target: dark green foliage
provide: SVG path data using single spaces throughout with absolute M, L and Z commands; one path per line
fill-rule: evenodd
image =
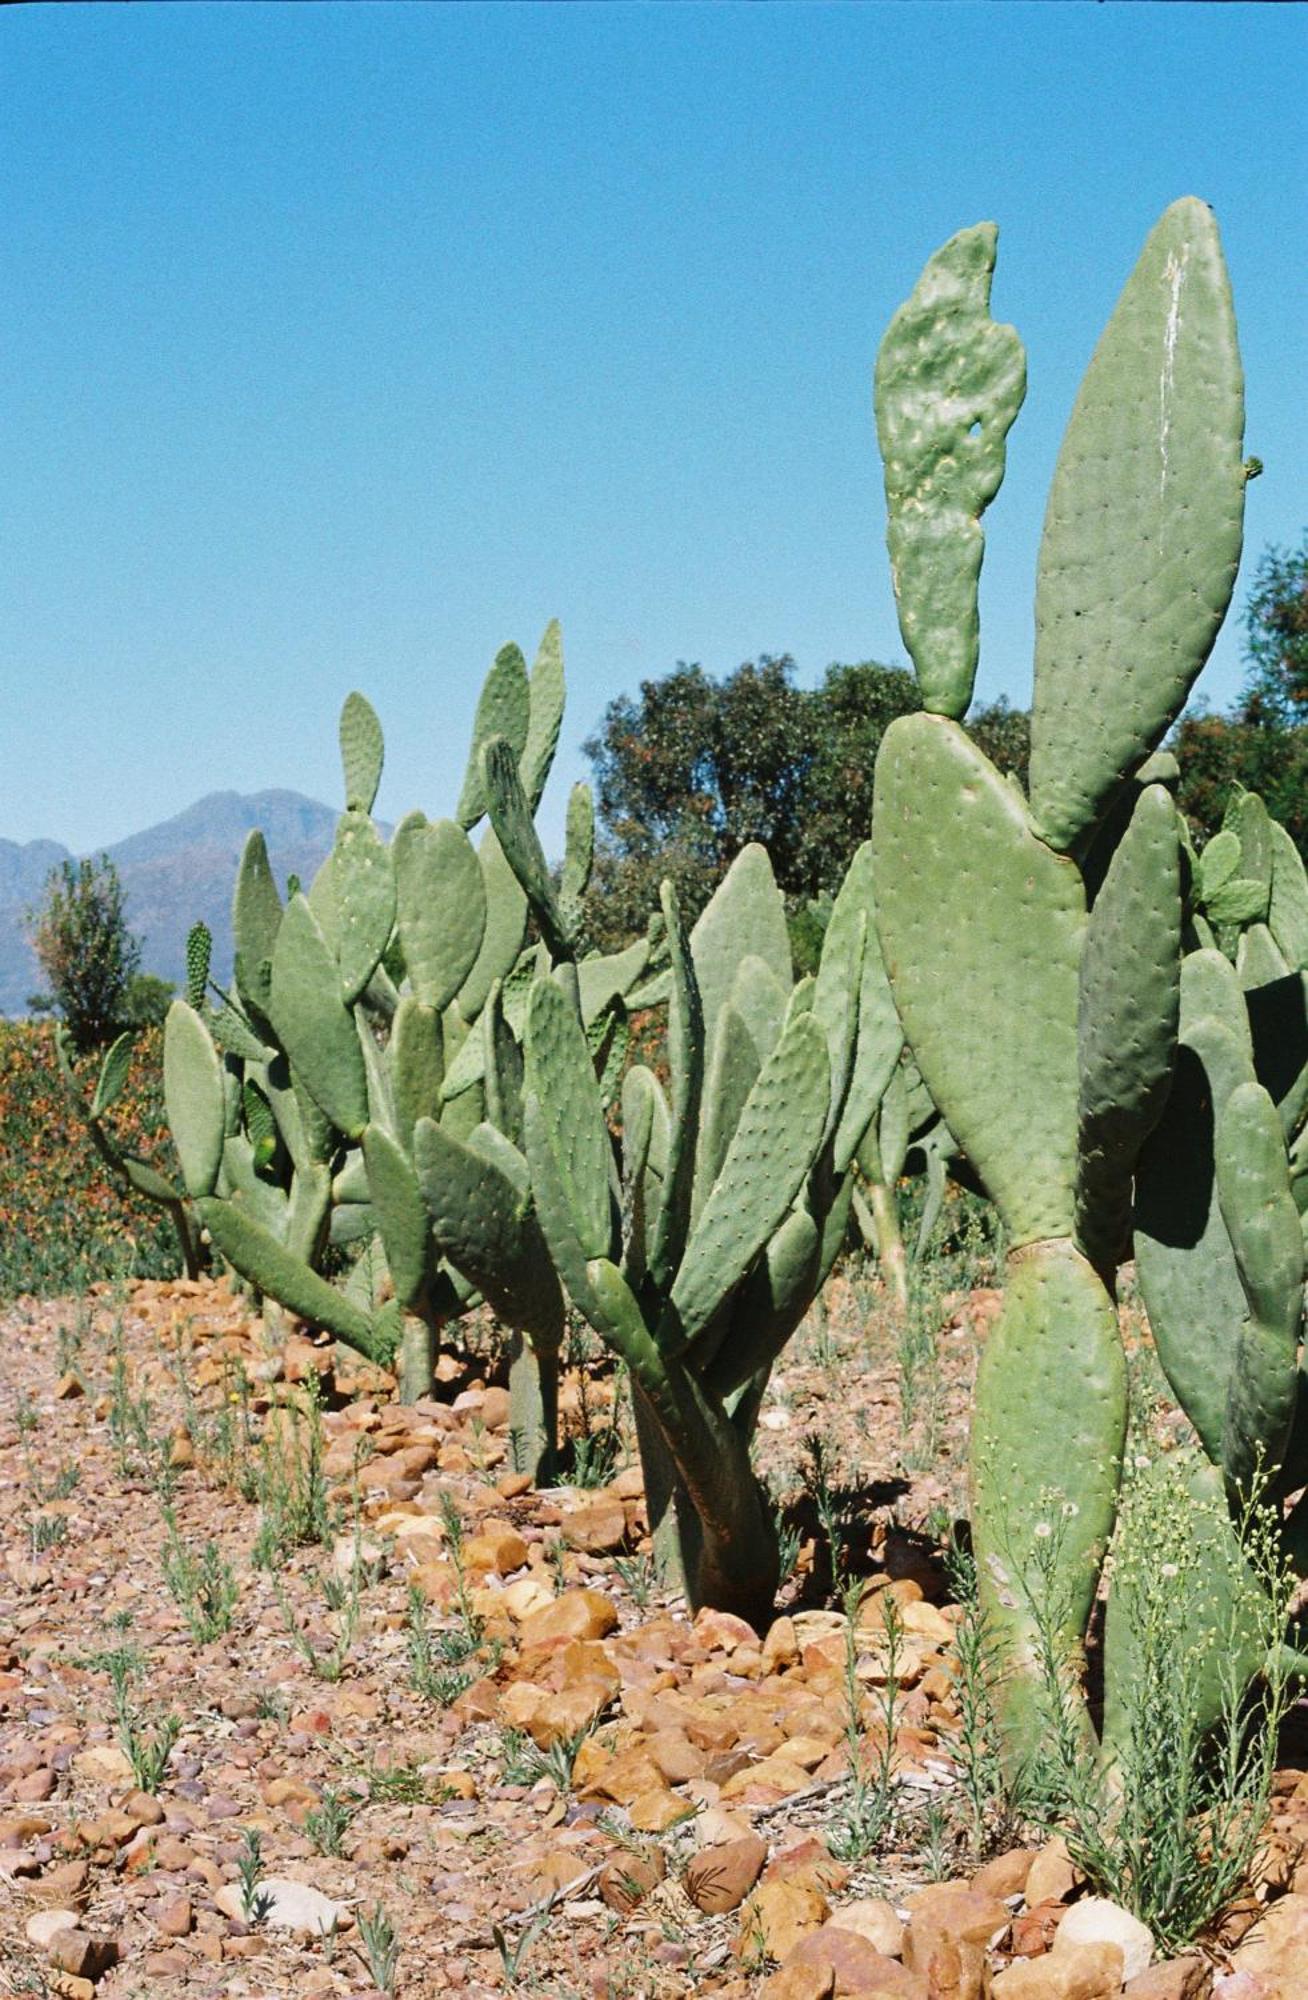
M 66 860 L 50 874 L 40 906 L 30 914 L 32 946 L 57 1006 L 79 1049 L 95 1047 L 109 1040 L 123 1023 L 128 989 L 140 966 L 140 946 L 127 925 L 124 893 L 116 868 L 106 855 L 76 861 Z
M 871 823 L 872 773 L 882 737 L 892 720 L 922 705 L 911 673 L 872 662 L 831 665 L 817 689 L 798 688 L 791 656 L 763 656 L 718 679 L 684 662 L 662 679 L 642 681 L 638 694 L 612 701 L 586 749 L 594 770 L 599 835 L 590 921 L 597 945 L 609 950 L 642 932 L 662 879 L 672 879 L 686 920 L 693 922 L 741 849 L 755 841 L 765 845 L 797 931 L 801 967 L 815 961 L 821 938 L 805 911 L 808 900 L 835 891 Z M 1002 700 L 973 716 L 972 732 L 1001 770 L 1025 775 L 1029 735 L 1027 716 Z

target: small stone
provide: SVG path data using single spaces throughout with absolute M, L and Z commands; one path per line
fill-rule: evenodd
M 812 1964 L 831 1969 L 833 1980 L 832 1990 L 835 2000 L 849 1999 L 886 2000 L 929 2000 L 926 1981 L 894 1959 L 879 1952 L 863 1936 L 828 1923 L 804 1937 L 786 1957 L 786 1968 Z M 942 1994 L 939 2000 L 952 2000 L 952 1996 Z
M 932 2000 L 982 2000 L 986 1990 L 987 1956 L 982 1946 L 935 1929 L 915 1919 L 905 1938 L 904 1964 L 925 1981 Z
M 1125 1988 L 1126 2000 L 1207 2000 L 1213 1989 L 1213 1971 L 1208 1962 L 1193 1953 L 1158 1964 L 1129 1980 Z
M 976 1892 L 1004 1900 L 1011 1896 L 1025 1893 L 1032 1866 L 1036 1857 L 1036 1849 L 1017 1847 L 995 1857 L 980 1868 L 971 1878 L 971 1886 Z
M 598 1893 L 605 1904 L 621 1915 L 629 1915 L 666 1877 L 666 1862 L 660 1850 L 654 1848 L 641 1852 L 625 1851 L 613 1857 L 602 1869 L 597 1882 Z
M 998 1943 L 1010 1929 L 1011 1913 L 1000 1899 L 978 1893 L 961 1882 L 932 1885 L 911 1894 L 905 1900 L 914 1923 L 970 1943 L 986 1946 Z
M 176 1895 L 163 1902 L 156 1911 L 155 1920 L 156 1928 L 165 1936 L 176 1938 L 188 1936 L 194 1927 L 194 1909 L 190 1898 L 185 1895 Z
M 829 1907 L 824 1896 L 815 1889 L 782 1879 L 762 1882 L 743 1907 L 736 1947 L 737 1955 L 748 1961 L 760 1947 L 766 1955 L 780 1962 L 786 1960 L 802 1939 L 821 1926 L 829 1915 Z
M 85 1387 L 76 1373 L 70 1371 L 63 1374 L 59 1379 L 54 1390 L 54 1395 L 57 1400 L 68 1400 L 80 1398 L 85 1395 Z
M 39 1911 L 28 1919 L 25 1928 L 26 1939 L 38 1950 L 44 1952 L 57 1934 L 62 1930 L 79 1928 L 80 1920 L 78 1913 L 70 1909 L 53 1908 Z
M 309 1885 L 285 1878 L 267 1877 L 258 1883 L 254 1894 L 266 1903 L 261 1928 L 302 1931 L 321 1936 L 352 1921 L 348 1909 Z M 215 1906 L 225 1915 L 243 1923 L 246 1915 L 244 1892 L 241 1883 L 228 1883 L 214 1897 Z
M 89 1867 L 85 1861 L 71 1861 L 48 1870 L 30 1885 L 29 1892 L 35 1901 L 47 1907 L 84 1909 L 89 1897 Z
M 1036 1854 L 1028 1872 L 1024 1891 L 1029 1909 L 1043 1902 L 1067 1902 L 1081 1877 L 1070 1858 L 1064 1837 L 1055 1834 Z
M 508 1427 L 510 1412 L 510 1398 L 508 1390 L 496 1384 L 485 1391 L 480 1412 L 481 1419 L 486 1429 L 492 1431 L 500 1431 Z
M 527 1617 L 521 1628 L 521 1645 L 524 1650 L 573 1638 L 601 1640 L 616 1628 L 618 1619 L 616 1607 L 610 1598 L 595 1589 L 568 1590 Z
M 52 1797 L 57 1787 L 57 1777 L 54 1771 L 46 1767 L 40 1767 L 19 1777 L 10 1787 L 10 1797 L 14 1803 L 42 1803 Z
M 603 1554 L 616 1552 L 624 1546 L 627 1536 L 626 1516 L 621 1499 L 597 1496 L 565 1512 L 561 1526 L 563 1538 L 569 1548 L 583 1553 Z
M 1016 1961 L 994 1979 L 992 1987 L 993 2000 L 1118 2000 L 1122 1984 L 1122 1955 L 1119 1945 L 1100 1943 L 1074 1946 L 1059 1954 L 1051 1952 L 1033 1960 Z
M 1111 1943 L 1121 1946 L 1123 1958 L 1123 1978 L 1130 1979 L 1147 1970 L 1154 1955 L 1154 1939 L 1147 1926 L 1118 1904 L 1107 1898 L 1090 1897 L 1073 1904 L 1060 1924 L 1051 1947 L 1052 1956 L 1058 1957 L 1066 1950 L 1082 1944 Z
M 751 1833 L 720 1846 L 701 1848 L 686 1867 L 683 1885 L 692 1903 L 704 1914 L 717 1915 L 736 1909 L 753 1888 L 767 1859 L 767 1845 L 758 1835 Z
M 829 1921 L 830 1926 L 848 1930 L 862 1937 L 885 1957 L 899 1958 L 903 1950 L 905 1927 L 891 1903 L 884 1898 L 865 1898 L 836 1908 Z
M 118 1949 L 114 1941 L 96 1938 L 76 1927 L 59 1929 L 46 1944 L 46 1961 L 58 1972 L 94 1983 L 117 1961 Z

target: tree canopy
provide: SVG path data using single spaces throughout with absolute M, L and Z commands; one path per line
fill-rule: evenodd
M 675 882 L 685 916 L 693 921 L 740 848 L 754 840 L 767 845 L 778 883 L 793 909 L 838 886 L 853 851 L 869 835 L 875 755 L 890 721 L 921 706 L 913 674 L 871 661 L 830 666 L 816 689 L 799 688 L 791 655 L 764 655 L 715 680 L 698 664 L 685 664 L 609 704 L 598 731 L 584 746 L 594 773 L 598 828 L 596 890 L 591 904 L 596 941 L 608 948 L 643 930 L 665 875 Z M 1024 772 L 1027 747 L 1026 717 L 1001 702 L 981 711 L 971 726 L 1002 768 Z

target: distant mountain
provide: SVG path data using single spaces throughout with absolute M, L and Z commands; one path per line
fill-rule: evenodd
M 125 890 L 128 923 L 142 943 L 142 969 L 183 986 L 185 975 L 185 937 L 193 922 L 203 919 L 214 935 L 213 971 L 224 982 L 231 971 L 230 904 L 237 862 L 247 834 L 256 827 L 263 831 L 279 887 L 292 872 L 308 882 L 332 846 L 337 812 L 293 791 L 271 790 L 249 795 L 213 792 L 177 815 L 103 850 L 116 865 Z M 25 844 L 0 839 L 0 1014 L 25 1014 L 29 996 L 43 987 L 42 976 L 26 939 L 26 912 L 40 900 L 49 872 L 71 855 L 57 842 L 40 840 Z

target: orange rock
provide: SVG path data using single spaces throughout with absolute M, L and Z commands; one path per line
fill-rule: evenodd
M 928 2000 L 928 1988 L 924 1979 L 909 1971 L 896 1960 L 880 1953 L 863 1936 L 828 1923 L 802 1939 L 786 1957 L 786 1966 L 817 1965 L 830 1969 L 833 1977 L 832 1992 L 836 2000 L 864 2000 L 924 2000 Z
M 602 1639 L 618 1625 L 617 1611 L 611 1599 L 596 1589 L 571 1590 L 529 1615 L 522 1625 L 521 1642 L 524 1650 L 569 1639 Z
M 959 1940 L 984 1946 L 996 1944 L 1008 1933 L 1012 1915 L 1002 1901 L 997 1898 L 980 1894 L 963 1883 L 952 1882 L 932 1885 L 909 1894 L 905 1900 L 913 1925 L 941 1932 Z
M 629 1915 L 666 1876 L 666 1862 L 660 1849 L 653 1848 L 639 1852 L 623 1849 L 603 1866 L 597 1882 L 598 1893 L 607 1906 L 622 1915 Z
M 789 1616 L 781 1616 L 772 1623 L 764 1639 L 761 1658 L 761 1674 L 766 1677 L 796 1663 L 799 1657 L 799 1649 L 793 1621 Z
M 722 1785 L 721 1795 L 724 1801 L 740 1800 L 747 1803 L 769 1804 L 806 1789 L 810 1782 L 809 1771 L 778 1754 L 763 1759 L 739 1771 Z
M 1025 1891 L 1028 1908 L 1047 1902 L 1066 1902 L 1082 1877 L 1072 1862 L 1064 1838 L 1056 1834 L 1036 1853 L 1028 1872 Z
M 695 1806 L 691 1800 L 678 1797 L 664 1786 L 641 1794 L 633 1799 L 628 1809 L 628 1816 L 632 1827 L 638 1831 L 654 1834 L 659 1834 L 694 1814 Z
M 1105 1943 L 1072 1946 L 1059 1953 L 1048 1953 L 1034 1960 L 1016 1961 L 994 1979 L 992 1986 L 993 2000 L 1118 2000 L 1122 1986 L 1122 1953 L 1120 1947 Z
M 1036 1853 L 1034 1849 L 1017 1847 L 995 1857 L 980 1868 L 971 1878 L 971 1887 L 979 1893 L 1001 1899 L 1025 1892 Z
M 803 1938 L 820 1928 L 830 1911 L 826 1899 L 817 1889 L 782 1879 L 762 1881 L 744 1905 L 735 1950 L 743 1962 L 750 1963 L 760 1952 L 779 1961 L 785 1961 Z
M 829 1926 L 849 1930 L 864 1938 L 881 1956 L 899 1958 L 903 1951 L 905 1927 L 891 1903 L 883 1898 L 867 1898 L 837 1907 L 829 1920 Z
M 925 1981 L 932 2000 L 985 2000 L 988 1987 L 986 1954 L 982 1946 L 935 1929 L 915 1918 L 904 1939 L 903 1963 Z
M 795 1965 L 782 1968 L 768 1978 L 760 1990 L 760 2000 L 829 2000 L 834 1988 L 834 1972 L 830 1964 Z
M 621 1499 L 598 1494 L 565 1512 L 561 1525 L 563 1537 L 568 1548 L 585 1553 L 600 1554 L 615 1552 L 624 1546 L 627 1536 L 626 1514 Z
M 703 1775 L 706 1760 L 702 1753 L 692 1745 L 682 1731 L 675 1729 L 664 1729 L 650 1734 L 646 1740 L 647 1751 L 668 1784 L 684 1783 Z
M 1213 1989 L 1213 1967 L 1196 1955 L 1188 1955 L 1159 1963 L 1128 1981 L 1124 1989 L 1125 2000 L 1207 2000 Z
M 715 1610 L 706 1606 L 697 1614 L 692 1627 L 697 1643 L 709 1650 L 718 1650 L 729 1653 L 741 1646 L 759 1647 L 759 1636 L 745 1620 L 731 1613 Z
M 612 1690 L 606 1682 L 584 1676 L 558 1693 L 550 1694 L 536 1709 L 527 1726 L 538 1747 L 545 1749 L 558 1740 L 576 1736 L 594 1723 L 610 1701 Z
M 701 1848 L 688 1864 L 682 1883 L 692 1903 L 705 1914 L 718 1915 L 736 1908 L 755 1886 L 767 1858 L 767 1844 L 758 1836 L 751 1833 L 720 1846 Z
M 1233 1955 L 1232 1964 L 1236 1971 L 1252 1973 L 1263 1978 L 1275 1989 L 1290 1994 L 1308 1993 L 1308 1896 L 1290 1893 L 1271 1905 Z

